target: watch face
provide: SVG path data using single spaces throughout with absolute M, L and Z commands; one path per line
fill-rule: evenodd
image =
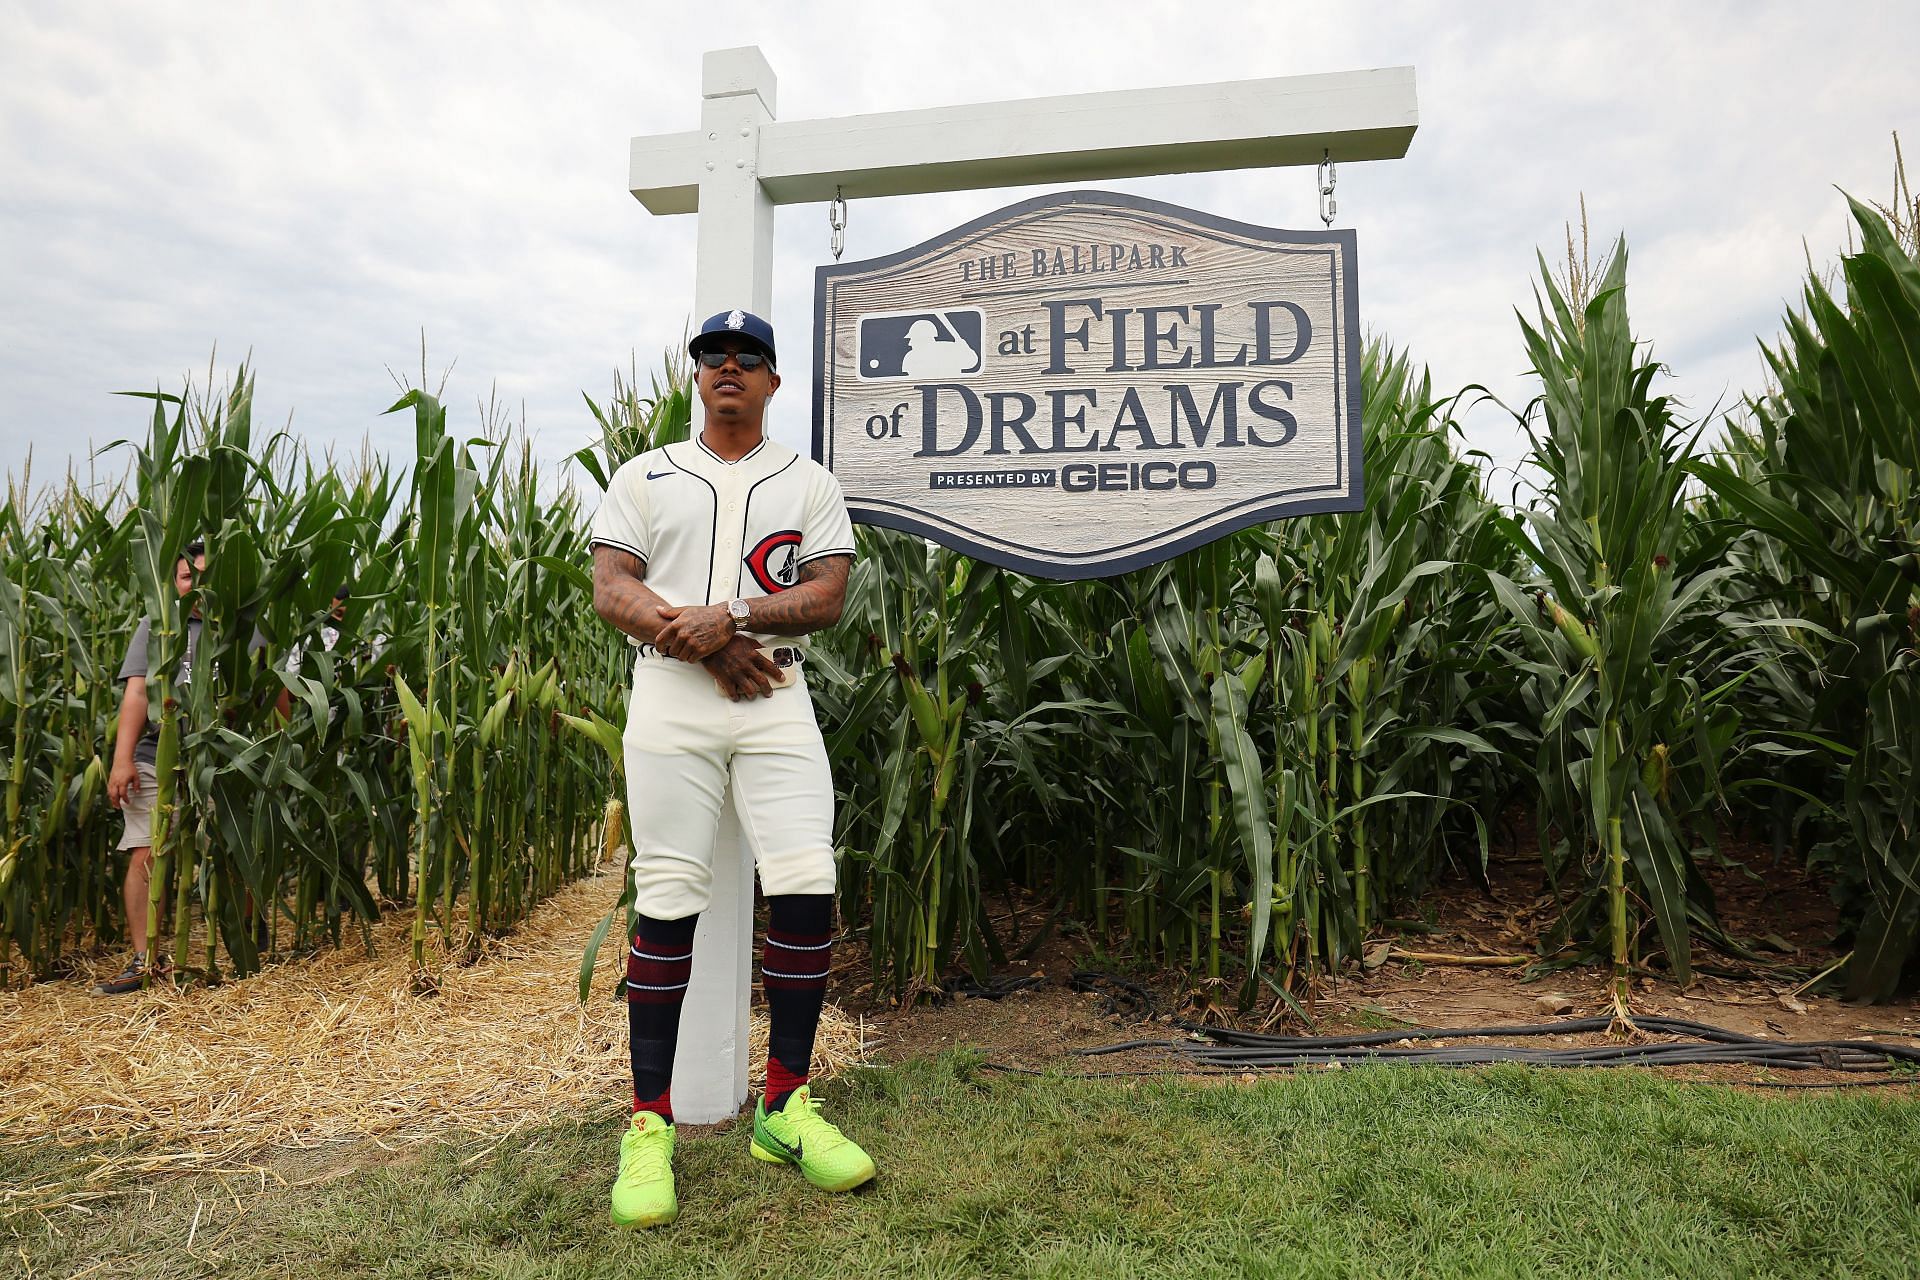
M 735 619 L 744 620 L 749 617 L 749 608 L 744 599 L 737 598 L 729 603 L 728 608 L 729 612 Z

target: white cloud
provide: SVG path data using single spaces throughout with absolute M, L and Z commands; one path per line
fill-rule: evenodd
M 563 456 L 592 434 L 580 390 L 599 396 L 634 351 L 644 372 L 687 323 L 693 279 L 694 220 L 652 218 L 625 193 L 627 138 L 694 127 L 702 49 L 758 42 L 780 76 L 779 114 L 802 118 L 1046 94 L 1404 64 L 1419 69 L 1423 127 L 1407 160 L 1340 170 L 1341 221 L 1360 230 L 1364 313 L 1369 326 L 1432 364 L 1439 389 L 1480 381 L 1517 406 L 1528 394 L 1513 309 L 1529 311 L 1535 247 L 1554 253 L 1584 191 L 1599 245 L 1625 229 L 1633 246 L 1636 327 L 1675 368 L 1676 387 L 1701 407 L 1759 381 L 1755 334 L 1771 334 L 1803 271 L 1802 240 L 1827 257 L 1845 235 L 1840 187 L 1883 193 L 1893 129 L 1916 124 L 1908 53 L 1920 44 L 1920 11 L 1906 4 L 1613 6 L 1602 19 L 1574 6 L 1219 6 L 1103 4 L 736 4 L 719 11 L 604 5 L 29 5 L 0 9 L 0 436 L 0 461 L 14 471 L 31 446 L 42 477 L 85 446 L 140 429 L 138 406 L 105 394 L 203 370 L 216 340 L 225 366 L 252 349 L 266 421 L 286 414 L 312 439 L 410 448 L 407 424 L 377 416 L 393 396 L 385 366 L 416 370 L 423 326 L 433 375 L 458 356 L 448 397 L 469 422 L 489 387 L 526 410 L 543 456 Z M 1109 184 L 1267 225 L 1315 225 L 1311 172 L 1279 171 Z M 848 256 L 872 256 L 917 241 L 1024 194 L 1005 190 L 855 203 Z M 825 209 L 798 206 L 779 215 L 774 317 L 788 353 L 809 351 L 812 268 L 826 257 Z M 1506 462 L 1521 452 L 1510 422 L 1486 409 L 1472 416 L 1471 439 Z M 805 380 L 790 353 L 782 437 L 805 439 Z

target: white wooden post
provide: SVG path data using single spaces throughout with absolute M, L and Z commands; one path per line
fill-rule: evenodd
M 703 61 L 697 249 L 693 322 L 740 305 L 762 316 L 770 315 L 774 206 L 758 179 L 759 129 L 773 119 L 776 77 L 756 47 L 708 52 Z M 749 1000 L 752 972 L 754 869 L 729 793 L 723 804 L 715 850 L 713 896 L 696 929 L 693 970 L 683 1012 L 672 1086 L 675 1118 L 690 1123 L 713 1123 L 736 1114 L 748 1093 Z
M 704 57 L 700 130 L 632 139 L 629 189 L 653 214 L 699 213 L 693 320 L 742 304 L 761 316 L 770 315 L 774 205 L 826 201 L 839 190 L 851 198 L 1314 163 L 1327 151 L 1339 163 L 1404 156 L 1418 124 L 1413 69 L 1399 68 L 1034 99 L 798 122 L 776 122 L 774 72 L 756 47 L 711 51 Z M 713 903 L 699 924 L 672 1088 L 676 1119 L 710 1124 L 736 1114 L 746 1097 L 752 926 L 752 867 L 729 796 L 717 836 Z

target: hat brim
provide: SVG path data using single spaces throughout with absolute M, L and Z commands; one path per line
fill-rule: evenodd
M 691 339 L 687 348 L 689 355 L 697 357 L 702 351 L 717 348 L 725 339 L 734 339 L 757 350 L 766 357 L 769 363 L 777 366 L 777 358 L 774 348 L 749 334 L 742 332 L 729 331 L 725 333 L 702 333 Z

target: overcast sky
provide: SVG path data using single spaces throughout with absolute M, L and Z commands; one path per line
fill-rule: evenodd
M 695 221 L 651 216 L 626 192 L 629 137 L 696 126 L 703 50 L 756 43 L 778 74 L 778 115 L 793 120 L 1041 95 L 1408 65 L 1417 69 L 1421 125 L 1407 159 L 1339 169 L 1339 225 L 1358 228 L 1362 321 L 1430 365 L 1441 390 L 1479 381 L 1518 405 L 1528 394 L 1514 308 L 1528 308 L 1536 247 L 1558 258 L 1583 191 L 1596 243 L 1627 233 L 1633 319 L 1699 411 L 1760 383 L 1756 335 L 1772 335 L 1812 256 L 1830 260 L 1847 233 L 1841 189 L 1882 200 L 1890 193 L 1893 130 L 1920 147 L 1920 3 L 1539 5 L 1018 3 L 446 4 L 0 3 L 0 463 L 16 476 L 30 448 L 40 480 L 144 423 L 139 405 L 110 392 L 179 384 L 252 353 L 261 416 L 322 443 L 411 451 L 410 426 L 378 415 L 396 394 L 387 367 L 418 370 L 423 328 L 431 377 L 454 363 L 447 393 L 456 425 L 474 426 L 489 390 L 525 414 L 542 456 L 561 458 L 594 434 L 581 392 L 604 397 L 615 369 L 637 359 L 643 381 L 690 319 Z M 1289 169 L 1102 183 L 1265 226 L 1318 227 L 1312 170 Z M 854 202 L 847 260 L 890 253 L 1045 187 Z M 829 253 L 825 206 L 786 206 L 778 214 L 773 320 L 786 353 L 809 352 L 812 271 Z M 808 370 L 789 353 L 776 433 L 805 448 Z M 1472 441 L 1509 465 L 1521 452 L 1511 421 L 1483 410 L 1472 418 Z

